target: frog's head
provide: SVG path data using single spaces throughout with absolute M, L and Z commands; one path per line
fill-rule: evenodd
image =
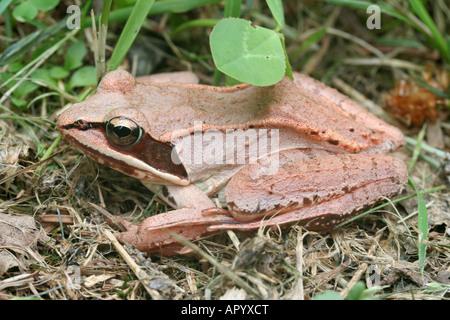
M 138 179 L 150 181 L 154 183 L 184 185 L 190 184 L 185 169 L 182 164 L 177 164 L 171 159 L 177 154 L 173 151 L 173 147 L 170 143 L 158 141 L 151 135 L 147 118 L 140 112 L 137 100 L 139 95 L 135 92 L 136 84 L 135 80 L 128 72 L 121 70 L 109 72 L 102 78 L 94 95 L 79 103 L 74 104 L 60 114 L 57 121 L 57 127 L 63 136 L 84 153 L 96 161 Z

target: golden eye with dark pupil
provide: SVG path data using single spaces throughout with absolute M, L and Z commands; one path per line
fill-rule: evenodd
M 124 146 L 132 146 L 140 140 L 142 136 L 142 131 L 141 127 L 132 120 L 128 118 L 124 117 L 115 117 L 106 122 L 105 130 L 108 137 L 111 142 L 117 145 Z

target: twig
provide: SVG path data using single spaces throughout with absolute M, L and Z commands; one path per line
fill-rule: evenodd
M 137 277 L 143 284 L 146 290 L 154 300 L 162 300 L 163 298 L 158 291 L 150 288 L 149 285 L 150 277 L 145 271 L 141 269 L 127 252 L 124 248 L 115 237 L 109 230 L 104 230 L 104 234 L 111 242 L 117 251 L 122 257 L 130 267 Z
M 345 287 L 343 291 L 340 292 L 340 295 L 344 300 L 354 286 L 359 280 L 368 267 L 368 263 L 364 262 L 359 267 L 357 271 L 356 271 L 346 287 Z M 383 233 L 385 229 L 385 228 L 379 230 L 376 234 L 374 238 L 374 240 L 369 250 L 368 255 L 368 256 L 372 256 L 378 245 L 378 241 Z
M 383 66 L 389 66 L 393 68 L 400 68 L 409 69 L 417 71 L 421 71 L 425 68 L 422 67 L 407 61 L 396 59 L 391 59 L 369 58 L 351 58 L 349 59 L 343 59 L 342 62 L 347 64 L 354 65 L 363 65 L 376 66 L 374 65 Z
M 381 116 L 385 113 L 383 109 L 381 107 L 365 97 L 365 96 L 355 89 L 339 78 L 334 76 L 333 80 L 333 84 L 347 95 L 350 96 L 358 102 L 369 111 L 375 115 L 377 116 Z
M 303 257 L 303 243 L 304 237 L 302 234 L 302 228 L 299 228 L 299 230 L 297 234 L 296 255 L 296 268 L 300 275 L 297 280 L 294 288 L 294 292 L 293 299 L 304 300 L 303 274 L 303 266 L 304 262 Z

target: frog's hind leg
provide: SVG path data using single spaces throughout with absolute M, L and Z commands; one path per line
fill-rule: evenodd
M 277 173 L 272 175 L 261 175 L 261 167 L 257 164 L 248 165 L 232 178 L 228 185 L 225 193 L 228 208 L 233 216 L 242 223 L 210 226 L 207 230 L 232 229 L 247 230 L 257 228 L 261 225 L 260 219 L 264 217 L 263 225 L 269 226 L 291 224 L 297 222 L 312 230 L 326 230 L 356 214 L 379 199 L 384 196 L 388 197 L 399 193 L 407 182 L 408 176 L 405 164 L 399 159 L 385 155 L 346 154 L 325 156 L 288 163 L 280 167 Z

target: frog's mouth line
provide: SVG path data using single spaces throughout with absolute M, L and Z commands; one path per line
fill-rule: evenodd
M 86 123 L 80 130 L 76 124 L 69 124 L 58 128 L 65 138 L 71 143 L 76 146 L 91 158 L 100 163 L 106 165 L 137 179 L 150 181 L 163 184 L 188 185 L 190 182 L 186 170 L 182 164 L 176 165 L 171 159 L 172 146 L 163 143 L 155 140 L 149 134 L 144 134 L 142 141 L 135 146 L 125 147 L 117 146 L 111 143 L 105 138 L 106 136 L 103 123 Z M 96 145 L 91 145 L 85 142 L 92 140 L 87 138 L 88 131 L 91 137 L 94 133 L 96 137 Z M 110 154 L 104 152 L 101 150 L 110 150 Z

